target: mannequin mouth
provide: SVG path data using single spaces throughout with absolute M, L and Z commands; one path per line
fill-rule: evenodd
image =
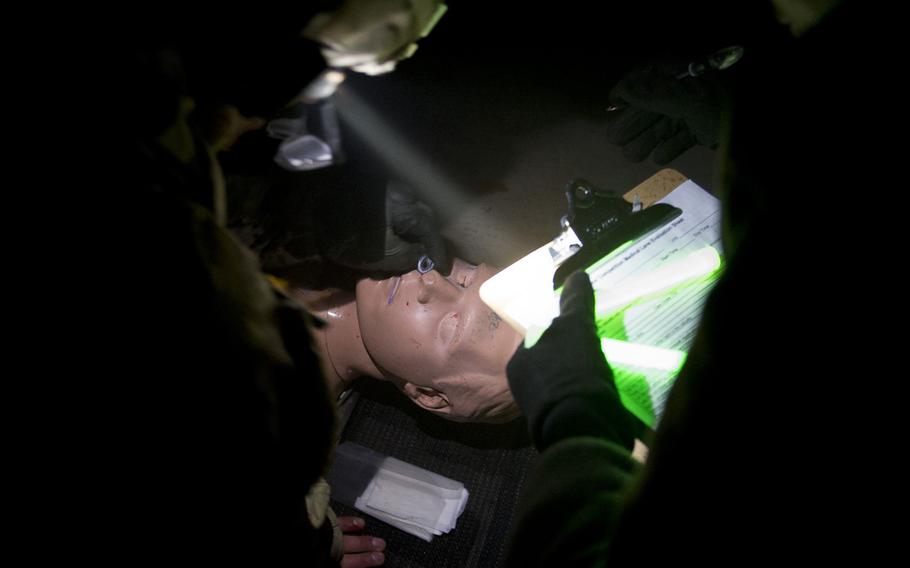
M 463 323 L 461 315 L 457 312 L 448 312 L 440 321 L 438 326 L 437 335 L 444 344 L 450 347 L 456 346 L 462 337 Z

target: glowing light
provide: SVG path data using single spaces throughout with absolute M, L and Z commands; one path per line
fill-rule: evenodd
M 456 182 L 438 167 L 433 162 L 423 151 L 406 139 L 394 125 L 390 124 L 387 119 L 373 109 L 346 85 L 338 89 L 333 99 L 338 113 L 348 127 L 357 134 L 394 173 L 396 178 L 410 185 L 418 194 L 421 200 L 428 204 L 438 215 L 462 210 L 470 201 L 465 193 L 460 190 Z
M 481 298 L 505 320 L 525 335 L 525 347 L 531 347 L 558 314 L 559 296 L 560 290 L 554 293 L 550 283 L 553 270 L 544 246 L 539 250 L 525 257 L 484 283 L 480 291 Z M 631 277 L 618 286 L 596 290 L 596 317 L 603 319 L 633 302 L 714 272 L 721 266 L 720 256 L 713 247 L 708 246 L 692 253 L 684 258 L 643 274 Z
M 661 267 L 643 274 L 630 277 L 620 284 L 609 289 L 596 291 L 596 317 L 604 317 L 639 299 L 652 295 L 693 279 L 710 274 L 721 267 L 721 257 L 713 247 L 709 246 L 698 250 L 679 260 L 668 263 Z
M 601 338 L 601 344 L 602 350 L 609 364 L 619 364 L 663 370 L 675 374 L 680 369 L 686 358 L 686 353 L 681 351 L 666 349 L 607 338 Z
M 302 100 L 313 102 L 331 97 L 336 91 L 338 87 L 346 78 L 345 73 L 333 69 L 329 69 L 321 73 L 308 84 L 301 93 Z
M 335 70 L 330 70 L 325 72 L 324 76 L 324 80 L 329 83 L 336 85 L 340 84 L 345 80 L 346 76 L 343 72 Z

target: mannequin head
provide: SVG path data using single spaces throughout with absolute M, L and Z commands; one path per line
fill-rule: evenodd
M 363 343 L 375 364 L 385 377 L 397 382 L 405 394 L 421 407 L 455 420 L 475 420 L 508 419 L 518 415 L 505 377 L 505 366 L 521 340 L 521 336 L 482 302 L 478 292 L 480 285 L 496 272 L 486 265 L 474 266 L 456 258 L 448 278 L 434 270 L 424 274 L 413 271 L 400 277 L 383 280 L 361 279 L 356 288 L 357 310 Z M 389 304 L 389 297 L 397 283 L 398 288 Z
M 413 271 L 402 276 L 383 280 L 363 279 L 358 282 L 354 298 L 335 302 L 333 307 L 320 313 L 329 321 L 324 330 L 324 350 L 338 380 L 345 383 L 355 376 L 366 375 L 391 381 L 418 406 L 451 420 L 498 422 L 514 418 L 519 412 L 509 391 L 505 372 L 506 364 L 521 341 L 521 336 L 486 306 L 479 297 L 479 286 L 497 271 L 485 265 L 476 266 L 455 258 L 451 275 L 444 276 L 434 270 L 424 274 Z

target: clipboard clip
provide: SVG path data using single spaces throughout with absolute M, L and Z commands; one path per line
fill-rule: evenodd
M 562 262 L 555 272 L 553 279 L 554 290 L 559 288 L 570 274 L 576 270 L 587 268 L 629 241 L 634 241 L 678 217 L 683 210 L 668 204 L 655 204 L 641 210 L 625 200 L 582 179 L 578 178 L 568 183 L 565 192 L 568 202 L 568 213 L 560 219 L 563 230 L 571 229 L 582 243 L 579 250 Z

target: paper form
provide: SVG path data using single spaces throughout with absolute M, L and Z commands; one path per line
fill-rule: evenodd
M 617 255 L 594 265 L 587 270 L 595 290 L 610 290 L 632 276 L 649 272 L 668 262 L 682 258 L 706 246 L 713 246 L 720 254 L 720 202 L 689 179 L 659 201 L 681 208 L 682 214 L 671 222 L 648 235 Z M 597 322 L 599 336 L 687 352 L 694 337 L 705 300 L 716 278 L 716 274 L 711 277 L 704 277 L 632 304 L 627 308 Z M 613 365 L 614 377 L 625 405 L 649 426 L 655 426 L 661 415 L 676 372 Z
M 711 245 L 720 254 L 720 201 L 688 179 L 659 201 L 680 208 L 682 213 L 671 222 L 644 236 L 630 246 L 587 268 L 601 307 L 609 303 L 606 299 L 624 283 L 628 283 L 658 268 L 687 257 L 698 250 Z M 559 314 L 559 294 L 553 290 L 553 276 L 557 268 L 580 242 L 570 229 L 492 277 L 481 286 L 480 297 L 503 319 L 526 336 L 526 346 L 532 345 Z M 717 273 L 682 284 L 634 302 L 620 311 L 598 319 L 598 334 L 602 337 L 661 348 L 687 352 L 695 333 L 705 299 L 717 277 Z M 623 366 L 614 361 L 610 362 L 624 405 L 649 426 L 655 426 L 660 417 L 677 371 L 658 370 L 653 368 Z

